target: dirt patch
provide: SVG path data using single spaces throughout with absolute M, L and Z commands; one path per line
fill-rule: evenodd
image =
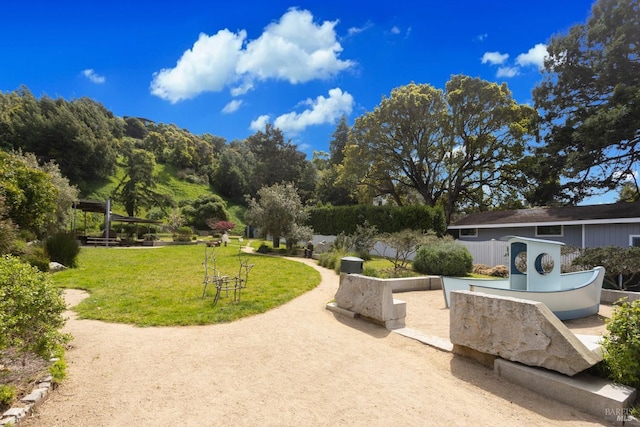
M 32 353 L 18 353 L 13 349 L 7 349 L 0 352 L 0 385 L 9 385 L 15 387 L 16 393 L 16 401 L 23 397 L 31 392 L 37 382 L 48 375 L 48 369 L 51 363 Z M 0 415 L 12 405 L 0 403 Z

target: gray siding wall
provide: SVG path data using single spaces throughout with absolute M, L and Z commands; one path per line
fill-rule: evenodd
M 563 236 L 536 236 L 535 231 L 535 227 L 515 227 L 491 229 L 478 229 L 478 233 L 477 237 L 460 236 L 458 240 L 462 241 L 477 242 L 495 240 L 499 240 L 505 236 L 517 236 L 543 239 L 562 242 L 569 246 L 582 247 L 582 225 L 569 225 L 563 227 Z M 612 246 L 625 247 L 629 246 L 629 235 L 640 235 L 640 223 L 634 224 L 614 224 L 585 225 L 585 247 L 595 247 Z
M 629 235 L 640 235 L 640 224 L 599 224 L 597 225 L 590 225 L 586 226 L 586 246 L 591 247 L 614 246 L 625 247 L 629 247 Z

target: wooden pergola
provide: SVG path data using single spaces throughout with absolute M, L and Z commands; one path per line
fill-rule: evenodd
M 86 213 L 102 213 L 105 218 L 105 234 L 104 245 L 109 247 L 110 237 L 109 232 L 111 223 L 115 222 L 135 224 L 161 224 L 161 221 L 155 220 L 128 216 L 112 213 L 110 199 L 105 200 L 107 201 L 85 200 L 79 200 L 73 203 L 74 212 L 73 229 L 74 234 L 77 234 L 77 211 L 79 210 L 84 213 L 84 230 L 86 230 Z

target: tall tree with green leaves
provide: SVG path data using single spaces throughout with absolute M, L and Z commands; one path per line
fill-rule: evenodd
M 78 189 L 70 184 L 68 179 L 62 174 L 58 165 L 53 161 L 40 165 L 36 157 L 33 153 L 12 153 L 12 156 L 24 163 L 27 167 L 44 172 L 47 174 L 52 184 L 56 189 L 57 193 L 55 201 L 55 215 L 50 217 L 49 221 L 45 225 L 45 231 L 49 234 L 59 231 L 63 231 L 71 226 L 72 218 L 72 207 L 79 197 L 79 193 Z
M 20 156 L 0 151 L 0 196 L 4 197 L 8 217 L 21 229 L 31 231 L 39 237 L 43 236 L 51 224 L 56 222 L 56 202 L 59 190 L 53 184 L 51 178 L 47 173 L 37 168 L 30 167 Z
M 615 189 L 626 182 L 628 177 L 638 173 L 640 161 L 640 7 L 636 0 L 598 0 L 592 7 L 591 15 L 585 23 L 573 26 L 567 33 L 554 36 L 547 47 L 548 55 L 544 63 L 543 80 L 533 91 L 536 108 L 542 110 L 542 124 L 545 144 L 537 149 L 537 158 L 551 157 L 554 168 L 539 169 L 538 186 L 549 185 L 552 191 L 541 191 L 536 202 L 543 204 L 555 199 L 575 203 L 592 194 Z M 640 191 L 636 182 L 635 191 Z
M 297 146 L 289 140 L 285 140 L 282 131 L 268 123 L 263 131 L 258 131 L 246 139 L 246 145 L 253 154 L 255 162 L 250 181 L 251 194 L 255 196 L 260 188 L 284 182 L 293 182 L 299 185 L 306 183 L 303 179 L 303 175 L 309 171 L 305 154 L 297 150 Z M 300 190 L 314 190 L 313 185 L 310 189 L 302 188 Z
M 345 115 L 343 115 L 340 120 L 333 134 L 330 143 L 330 165 L 337 165 L 342 163 L 344 158 L 344 149 L 348 143 L 350 129 Z
M 156 183 L 154 176 L 155 160 L 153 154 L 145 150 L 133 148 L 133 144 L 129 144 L 125 151 L 126 170 L 127 172 L 113 192 L 113 198 L 123 204 L 128 215 L 135 216 L 143 208 L 150 207 L 156 205 L 163 205 L 158 203 L 161 196 L 155 192 Z
M 487 209 L 500 204 L 515 194 L 504 189 L 522 180 L 515 180 L 519 171 L 515 165 L 523 156 L 527 140 L 531 137 L 532 124 L 537 114 L 533 108 L 515 103 L 506 84 L 499 85 L 476 78 L 459 75 L 450 79 L 444 92 L 426 84 L 411 84 L 397 88 L 372 111 L 356 119 L 340 172 L 342 181 L 357 186 L 361 202 L 369 202 L 375 197 L 384 197 L 397 205 L 420 204 L 443 207 L 448 221 L 457 209 Z
M 339 171 L 344 159 L 344 150 L 348 143 L 349 139 L 350 127 L 348 126 L 346 116 L 343 115 L 334 132 L 330 141 L 330 151 L 324 160 L 323 153 L 314 153 L 314 159 L 312 160 L 318 172 L 318 178 L 316 186 L 316 191 L 317 197 L 321 202 L 336 205 L 349 205 L 357 203 L 357 200 L 352 196 L 350 187 L 339 180 Z
M 116 158 L 115 139 L 121 136 L 123 124 L 100 104 L 88 98 L 82 98 L 69 102 L 62 99 L 54 99 L 44 96 L 38 101 L 25 86 L 7 96 L 11 107 L 9 112 L 1 115 L 3 133 L 0 137 L 4 139 L 1 145 L 9 146 L 13 149 L 34 153 L 42 162 L 54 161 L 58 164 L 63 175 L 76 185 L 88 180 L 107 177 L 115 170 Z
M 245 221 L 250 225 L 258 228 L 261 237 L 266 238 L 267 234 L 273 237 L 273 246 L 278 247 L 281 236 L 287 239 L 288 248 L 300 239 L 307 239 L 312 232 L 308 227 L 302 225 L 308 217 L 308 213 L 305 209 L 294 185 L 290 184 L 274 184 L 274 185 L 262 188 L 258 191 L 257 198 L 251 198 L 248 202 L 249 208 L 245 214 Z
M 538 117 L 537 112 L 529 106 L 515 102 L 506 83 L 498 84 L 467 76 L 455 75 L 446 84 L 446 98 L 448 106 L 447 124 L 444 128 L 448 153 L 443 159 L 446 170 L 444 182 L 442 203 L 448 222 L 452 213 L 461 210 L 469 211 L 478 210 L 482 211 L 500 207 L 519 207 L 517 202 L 522 200 L 521 191 L 526 183 L 520 166 L 529 142 L 533 140 L 535 123 Z
M 238 143 L 232 143 L 229 147 L 225 149 L 219 157 L 218 161 L 212 175 L 212 183 L 216 188 L 220 194 L 239 203 L 244 203 L 246 195 L 250 194 L 250 179 L 254 162 L 255 162 L 253 154 L 243 145 Z
M 444 139 L 443 126 L 446 122 L 447 107 L 442 91 L 425 84 L 421 85 L 413 83 L 393 90 L 389 98 L 384 97 L 379 105 L 371 112 L 357 118 L 351 132 L 349 144 L 345 148 L 341 182 L 354 184 L 358 190 L 358 199 L 362 202 L 369 202 L 375 197 L 387 197 L 401 207 L 414 192 L 420 193 L 426 204 L 432 207 L 441 195 L 437 192 L 442 190 L 434 184 L 435 178 L 440 175 L 441 161 L 449 150 L 442 146 Z

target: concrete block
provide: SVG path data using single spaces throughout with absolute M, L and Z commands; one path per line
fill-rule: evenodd
M 389 329 L 404 327 L 406 314 L 406 302 L 393 298 L 391 282 L 381 279 L 355 274 L 347 274 L 343 273 L 340 277 L 340 282 L 338 290 L 335 296 L 335 302 L 338 308 L 355 313 L 382 325 Z
M 440 289 L 442 288 L 440 276 L 420 276 L 418 277 L 397 278 L 389 279 L 380 279 L 390 282 L 394 293 L 416 291 Z
M 38 388 L 33 390 L 32 391 L 32 392 L 26 396 L 21 399 L 21 402 L 28 403 L 34 403 L 38 401 L 43 398 L 46 394 L 48 389 L 44 388 Z
M 357 315 L 357 313 L 338 307 L 336 303 L 335 302 L 331 302 L 326 305 L 326 309 L 335 313 L 343 315 L 351 318 L 355 318 Z
M 583 373 L 570 377 L 554 372 L 538 368 L 531 367 L 501 359 L 496 359 L 493 370 L 500 376 L 514 383 L 557 401 L 564 403 L 611 422 L 620 421 L 619 416 L 623 414 L 628 414 L 628 408 L 633 404 L 637 391 L 633 388 L 613 383 L 607 380 Z
M 420 331 L 412 328 L 403 327 L 405 328 L 398 328 L 393 330 L 393 332 L 401 335 L 418 341 L 442 351 L 451 352 L 454 346 L 447 340 L 436 336 L 427 335 Z
M 450 339 L 452 343 L 530 366 L 544 367 L 570 376 L 586 370 L 602 360 L 602 354 L 599 349 L 591 350 L 579 339 L 542 303 L 533 301 L 466 291 L 452 291 L 450 297 L 451 302 L 450 317 Z
M 640 293 L 636 292 L 620 291 L 619 290 L 601 289 L 601 295 L 600 302 L 604 304 L 613 304 L 622 298 L 626 298 L 630 303 L 640 298 Z
M 15 426 L 18 421 L 17 417 L 9 416 L 7 417 L 0 417 L 0 427 L 9 426 Z
M 3 418 L 13 417 L 19 420 L 26 416 L 28 413 L 28 408 L 20 407 L 13 407 L 4 412 L 2 415 Z

